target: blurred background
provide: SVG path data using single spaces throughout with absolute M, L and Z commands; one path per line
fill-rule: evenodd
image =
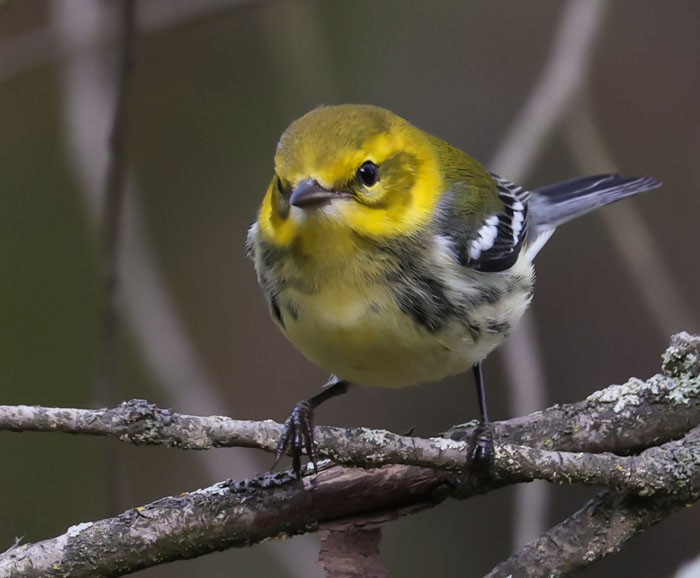
M 663 188 L 564 226 L 538 258 L 538 287 L 531 315 L 508 347 L 487 360 L 486 375 L 492 417 L 500 420 L 557 403 L 577 401 L 605 385 L 654 374 L 672 331 L 700 331 L 697 168 L 700 149 L 700 4 L 693 1 L 632 0 L 568 2 L 358 1 L 140 0 L 127 114 L 128 191 L 120 247 L 119 317 L 116 400 L 140 397 L 187 414 L 224 414 L 243 419 L 285 419 L 294 402 L 315 392 L 326 377 L 288 344 L 270 320 L 242 244 L 271 174 L 276 140 L 290 121 L 319 104 L 362 102 L 385 106 L 467 151 L 503 175 L 531 188 L 590 172 L 611 170 L 660 178 Z M 38 0 L 0 2 L 0 403 L 95 407 L 101 289 L 97 231 L 107 163 L 107 136 L 117 93 L 119 2 L 99 0 Z M 112 440 L 60 435 L 1 433 L 3 474 L 0 478 L 0 551 L 20 536 L 30 543 L 62 533 L 68 526 L 227 478 L 242 478 L 267 469 L 273 460 L 260 452 L 227 449 L 204 453 L 122 445 Z M 383 557 L 396 577 L 480 576 L 526 541 L 579 508 L 596 489 L 532 484 L 525 489 L 506 489 L 463 503 L 453 502 L 384 527 Z M 391 392 L 357 387 L 341 401 L 331 401 L 317 413 L 318 424 L 363 425 L 431 435 L 478 415 L 471 375 L 432 385 Z M 193 576 L 318 577 L 315 535 L 170 564 L 137 574 L 149 578 Z M 699 555 L 699 509 L 681 512 L 627 545 L 622 552 L 584 572 L 582 576 L 672 576 L 681 564 Z M 550 70 L 553 89 L 540 91 Z

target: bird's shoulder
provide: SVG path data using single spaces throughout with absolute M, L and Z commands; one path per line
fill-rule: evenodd
M 439 234 L 450 240 L 456 259 L 463 265 L 483 272 L 496 272 L 508 269 L 516 262 L 527 235 L 527 205 L 530 195 L 526 189 L 486 170 L 482 165 L 460 150 L 445 143 L 440 148 L 440 163 L 443 168 L 444 191 L 436 210 L 435 225 Z

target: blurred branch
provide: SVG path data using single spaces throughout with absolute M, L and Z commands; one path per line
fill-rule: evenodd
M 101 267 L 103 299 L 100 320 L 98 369 L 93 390 L 95 404 L 113 404 L 118 399 L 116 338 L 117 334 L 117 307 L 116 303 L 119 279 L 118 271 L 119 249 L 124 196 L 126 192 L 127 161 L 126 142 L 127 120 L 126 107 L 133 66 L 136 17 L 136 0 L 125 0 L 120 6 L 120 22 L 121 34 L 119 67 L 116 84 L 116 99 L 108 142 L 108 161 L 106 169 L 105 190 L 100 230 Z M 105 493 L 108 512 L 113 514 L 122 507 L 118 456 L 111 445 L 105 448 Z
M 137 339 L 145 361 L 156 385 L 171 403 L 197 413 L 210 414 L 226 411 L 227 404 L 203 366 L 173 303 L 153 251 L 138 202 L 140 192 L 130 171 L 126 176 L 126 190 L 123 220 L 121 294 L 127 320 Z M 103 143 L 108 141 L 108 127 L 105 121 L 110 116 L 112 95 L 116 90 L 104 55 L 77 52 L 77 43 L 90 43 L 104 33 L 101 22 L 110 18 L 98 11 L 99 5 L 93 2 L 84 5 L 69 0 L 57 1 L 52 4 L 57 35 L 66 45 L 66 51 L 77 56 L 67 61 L 62 71 L 63 106 L 67 127 L 65 134 L 70 164 L 80 185 L 80 193 L 94 223 L 99 222 L 99 209 L 102 204 L 101 183 L 109 160 Z M 213 481 L 240 469 L 241 465 L 203 457 Z M 250 463 L 248 474 L 260 466 Z
M 509 179 L 523 179 L 541 153 L 557 125 L 569 109 L 579 88 L 586 82 L 598 36 L 601 30 L 604 15 L 609 3 L 604 0 L 568 0 L 553 45 L 550 51 L 551 56 L 525 105 L 521 110 L 490 164 L 491 168 Z
M 700 327 L 694 314 L 678 288 L 679 284 L 674 282 L 674 275 L 635 203 L 619 203 L 597 213 L 603 221 L 624 266 L 628 269 L 659 332 L 665 337 L 683 327 L 694 328 Z M 563 125 L 565 137 L 574 159 L 583 172 L 615 172 L 617 167 L 609 146 L 594 116 L 589 96 L 583 91 L 579 94 L 578 105 L 570 110 Z
M 550 139 L 557 125 L 571 107 L 572 99 L 588 80 L 593 53 L 609 6 L 604 0 L 569 0 L 564 6 L 553 43 L 549 51 L 549 57 L 525 104 L 521 109 L 489 165 L 492 170 L 517 182 L 525 180 Z M 541 353 L 538 348 L 537 330 L 533 314 L 528 312 L 512 336 L 503 347 L 502 353 L 509 391 L 510 407 L 514 415 L 521 415 L 543 408 L 546 402 L 545 375 Z M 538 535 L 544 529 L 547 516 L 548 488 L 535 484 L 517 487 L 514 514 L 514 545 L 519 546 Z
M 118 283 L 118 259 L 124 197 L 126 190 L 126 138 L 127 124 L 126 105 L 134 57 L 136 10 L 135 0 L 124 0 L 120 6 L 121 45 L 118 78 L 116 85 L 116 99 L 108 143 L 109 147 L 109 157 L 106 174 L 104 203 L 100 228 L 103 278 L 103 303 L 101 315 L 100 340 L 100 360 L 96 391 L 98 403 L 114 403 L 116 396 L 116 295 Z
M 462 499 L 510 484 L 538 478 L 558 483 L 577 482 L 607 486 L 619 494 L 605 493 L 493 571 L 492 576 L 505 576 L 516 563 L 519 576 L 543 576 L 555 571 L 570 572 L 620 548 L 627 539 L 681 507 L 700 500 L 700 336 L 678 334 L 664 354 L 663 373 L 644 381 L 636 379 L 598 391 L 580 404 L 557 406 L 536 414 L 496 424 L 496 473 L 491 483 L 475 486 L 465 481 L 468 477 L 445 470 L 461 470 L 467 447 L 453 438 L 419 439 L 364 429 L 317 428 L 319 452 L 337 461 L 373 469 L 324 464 L 317 475 L 295 480 L 285 473 L 267 475 L 241 482 L 223 482 L 202 490 L 166 498 L 111 518 L 75 526 L 62 536 L 36 544 L 21 545 L 0 557 L 0 577 L 40 576 L 56 568 L 72 576 L 119 576 L 163 562 L 196 556 L 224 548 L 248 546 L 268 538 L 318 530 L 320 525 L 359 516 L 410 514 L 438 503 L 448 496 Z M 68 432 L 118 436 L 123 442 L 203 449 L 233 445 L 273 450 L 282 425 L 270 421 L 254 422 L 184 416 L 136 400 L 113 410 L 50 409 L 21 406 L 0 406 L 0 429 Z M 646 447 L 638 456 L 621 456 L 597 452 L 615 450 L 622 453 Z M 468 434 L 468 428 L 449 432 L 450 438 Z M 591 545 L 580 538 L 598 536 Z M 511 443 L 532 443 L 528 448 Z
M 508 389 L 508 405 L 511 415 L 525 415 L 544 408 L 547 402 L 546 387 L 546 373 L 534 313 L 530 310 L 525 314 L 509 339 L 503 346 L 500 356 Z M 514 503 L 512 514 L 512 547 L 519 547 L 537 537 L 547 526 L 550 497 L 550 488 L 545 485 L 536 484 L 520 485 L 515 488 Z

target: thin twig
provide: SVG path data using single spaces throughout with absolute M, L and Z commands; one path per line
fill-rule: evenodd
M 529 171 L 552 135 L 556 126 L 570 106 L 579 89 L 585 82 L 605 13 L 609 5 L 605 0 L 568 0 L 550 53 L 552 58 L 548 61 L 525 106 L 521 109 L 489 166 L 507 178 L 522 179 Z
M 105 190 L 100 229 L 101 266 L 103 299 L 100 317 L 100 328 L 97 373 L 93 393 L 95 404 L 114 404 L 118 398 L 116 350 L 119 243 L 122 220 L 122 210 L 126 188 L 126 142 L 127 120 L 126 108 L 133 67 L 136 18 L 136 0 L 125 0 L 120 5 L 119 23 L 120 31 L 119 62 L 116 86 L 116 99 L 108 143 L 108 160 L 105 183 Z M 121 494 L 118 457 L 115 447 L 106 445 L 104 455 L 105 494 L 109 513 L 119 511 L 123 502 Z
M 103 300 L 100 337 L 99 372 L 95 397 L 97 402 L 111 404 L 116 401 L 116 301 L 118 282 L 119 243 L 121 230 L 124 199 L 126 191 L 126 141 L 127 121 L 126 106 L 132 73 L 134 54 L 136 0 L 124 0 L 120 5 L 121 44 L 115 106 L 109 138 L 109 155 L 100 230 Z
M 526 415 L 545 407 L 547 402 L 545 369 L 535 317 L 532 312 L 527 312 L 514 332 L 504 346 L 500 359 L 502 360 L 508 391 L 508 405 L 511 415 Z M 550 487 L 539 483 L 519 485 L 514 489 L 514 505 L 512 515 L 512 545 L 517 548 L 538 537 L 547 526 L 550 501 Z
M 680 284 L 674 282 L 674 275 L 658 246 L 641 213 L 634 203 L 619 203 L 597 213 L 602 220 L 624 265 L 633 279 L 660 334 L 666 336 L 682 328 L 695 329 L 700 326 L 691 308 L 679 290 Z M 576 107 L 572 107 L 567 115 L 563 126 L 565 138 L 575 160 L 583 172 L 615 172 L 617 167 L 613 154 L 593 113 L 590 98 L 586 92 L 582 90 Z

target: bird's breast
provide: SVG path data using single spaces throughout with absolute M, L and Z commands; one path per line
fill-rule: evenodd
M 322 290 L 313 295 L 285 292 L 279 296 L 285 334 L 308 358 L 325 370 L 357 383 L 376 386 L 397 387 L 441 378 L 446 374 L 456 373 L 470 366 L 461 360 L 473 345 L 471 335 L 455 326 L 451 331 L 443 331 L 439 336 L 426 331 L 400 309 L 390 288 L 374 285 L 357 292 L 342 290 L 330 292 Z
M 397 252 L 365 251 L 359 246 L 341 260 L 330 259 L 327 253 L 322 260 L 307 256 L 300 260 L 286 257 L 275 268 L 273 293 L 282 329 L 293 344 L 318 366 L 347 380 L 366 385 L 396 387 L 438 380 L 467 370 L 503 342 L 526 308 L 530 300 L 531 276 L 515 270 L 513 275 L 490 275 L 483 291 L 478 288 L 483 281 L 458 265 L 443 266 L 438 258 L 422 259 L 419 250 L 409 257 Z

